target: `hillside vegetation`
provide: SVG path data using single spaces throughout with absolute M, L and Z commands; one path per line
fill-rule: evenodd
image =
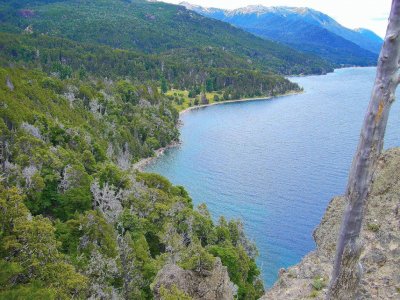
M 263 290 L 255 260 L 256 252 L 254 245 L 246 239 L 241 222 L 222 219 L 215 225 L 204 204 L 195 209 L 189 196 L 183 187 L 175 187 L 160 175 L 140 173 L 132 169 L 132 162 L 177 139 L 178 133 L 176 126 L 178 114 L 169 101 L 151 85 L 134 86 L 127 81 L 86 81 L 76 78 L 62 80 L 39 71 L 14 68 L 2 69 L 0 71 L 0 96 L 2 100 L 0 110 L 0 169 L 1 173 L 0 186 L 0 299 L 76 299 L 96 298 L 151 299 L 150 285 L 164 264 L 173 262 L 186 269 L 202 272 L 213 266 L 214 256 L 220 256 L 238 290 L 239 299 L 255 299 L 262 294 Z
M 28 35 L 0 33 L 0 62 L 3 66 L 7 66 L 12 62 L 28 68 L 37 68 L 50 73 L 57 73 L 63 79 L 68 78 L 76 74 L 79 78 L 89 77 L 115 79 L 128 79 L 134 83 L 140 83 L 150 81 L 161 87 L 162 82 L 166 91 L 172 88 L 192 91 L 193 103 L 195 97 L 202 92 L 219 91 L 228 95 L 225 100 L 282 94 L 288 91 L 299 90 L 298 85 L 293 83 L 279 75 L 250 68 L 246 69 L 247 65 L 239 58 L 221 53 L 212 49 L 193 49 L 189 51 L 181 51 L 174 53 L 169 53 L 162 57 L 144 54 L 127 50 L 115 50 L 109 47 L 90 44 L 82 44 L 64 39 L 37 35 Z

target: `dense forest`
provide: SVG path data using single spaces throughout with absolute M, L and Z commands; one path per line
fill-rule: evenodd
M 75 77 L 62 80 L 39 71 L 16 68 L 1 68 L 0 73 L 1 120 L 0 125 L 1 182 L 0 187 L 0 299 L 63 299 L 78 298 L 109 299 L 113 297 L 128 299 L 151 299 L 150 285 L 159 269 L 167 262 L 172 261 L 187 269 L 201 271 L 211 267 L 215 256 L 219 256 L 228 268 L 231 279 L 238 287 L 239 299 L 256 299 L 264 291 L 255 262 L 256 250 L 244 235 L 242 224 L 237 221 L 226 221 L 222 218 L 215 225 L 204 205 L 194 208 L 191 199 L 183 187 L 175 187 L 159 175 L 141 173 L 131 168 L 133 162 L 141 157 L 151 155 L 152 151 L 178 138 L 177 124 L 178 114 L 167 98 L 161 95 L 156 87 L 149 85 L 135 86 L 127 81 L 83 81 Z
M 157 55 L 149 55 L 128 50 L 116 50 L 106 46 L 83 44 L 64 39 L 38 35 L 0 33 L 0 62 L 4 67 L 12 63 L 30 68 L 37 68 L 49 73 L 58 73 L 61 79 L 70 78 L 75 72 L 81 79 L 88 76 L 115 79 L 127 78 L 135 83 L 140 83 L 144 81 L 153 81 L 161 87 L 161 81 L 166 81 L 167 89 L 189 90 L 195 91 L 194 96 L 199 94 L 203 90 L 227 92 L 231 95 L 229 99 L 247 98 L 257 96 L 270 96 L 299 90 L 298 86 L 283 77 L 270 72 L 265 72 L 252 68 L 241 58 L 231 55 L 226 55 L 215 49 L 196 49 L 186 50 L 181 49 L 168 52 L 161 57 Z
M 332 65 L 316 57 L 299 53 L 287 47 L 260 39 L 224 23 L 207 19 L 178 6 L 143 1 L 95 0 L 0 1 L 0 295 L 0 299 L 112 299 L 152 299 L 151 285 L 158 271 L 168 262 L 173 262 L 186 269 L 202 272 L 212 267 L 215 257 L 220 257 L 238 291 L 238 299 L 257 299 L 264 291 L 255 260 L 257 253 L 255 246 L 245 237 L 242 222 L 221 218 L 216 223 L 204 205 L 196 207 L 183 187 L 175 186 L 159 175 L 141 173 L 133 168 L 133 162 L 153 155 L 154 151 L 179 139 L 177 98 L 170 96 L 171 89 L 179 91 L 194 100 L 208 92 L 218 93 L 222 100 L 259 96 L 271 96 L 301 89 L 281 74 L 325 73 L 332 70 Z M 174 299 L 173 291 L 168 292 L 166 299 Z

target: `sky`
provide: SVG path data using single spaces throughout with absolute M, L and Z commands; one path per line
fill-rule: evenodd
M 344 26 L 352 29 L 361 27 L 371 29 L 380 36 L 384 37 L 387 25 L 387 21 L 389 14 L 392 0 L 186 0 L 187 2 L 207 7 L 212 7 L 230 9 L 259 4 L 266 6 L 284 6 L 307 7 L 320 11 L 330 16 L 340 23 Z M 185 0 L 163 0 L 161 1 L 177 4 Z

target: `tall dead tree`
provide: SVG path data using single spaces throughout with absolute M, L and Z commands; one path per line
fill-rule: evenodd
M 348 203 L 344 213 L 337 245 L 335 261 L 327 299 L 356 299 L 356 293 L 361 275 L 361 267 L 359 261 L 362 246 L 359 237 L 362 223 L 364 207 L 378 159 L 382 151 L 385 131 L 389 114 L 390 108 L 395 99 L 395 91 L 400 81 L 399 61 L 400 57 L 400 0 L 393 0 L 385 40 L 379 58 L 376 78 L 367 112 L 363 124 L 359 144 L 351 168 L 345 195 Z

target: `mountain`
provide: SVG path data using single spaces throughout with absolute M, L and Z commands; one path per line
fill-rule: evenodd
M 264 71 L 285 74 L 296 74 L 325 73 L 332 70 L 333 65 L 315 56 L 301 53 L 279 43 L 264 40 L 226 23 L 202 16 L 183 7 L 164 3 L 143 1 L 101 0 L 94 1 L 84 0 L 59 1 L 53 0 L 30 0 L 26 1 L 18 0 L 8 1 L 0 0 L 0 31 L 19 33 L 25 30 L 38 34 L 44 34 L 51 37 L 61 37 L 78 42 L 106 45 L 114 48 L 137 51 L 149 54 L 162 54 L 176 49 L 211 48 L 221 53 L 225 53 L 242 59 L 250 69 L 258 68 Z
M 382 38 L 376 34 L 372 31 L 368 29 L 362 28 L 358 28 L 353 30 L 357 32 L 361 35 L 373 42 L 379 46 L 377 49 L 379 54 L 379 52 L 383 42 Z
M 227 22 L 261 37 L 281 42 L 290 46 L 298 50 L 318 55 L 333 62 L 341 64 L 370 65 L 376 64 L 378 54 L 383 41 L 379 37 L 369 30 L 352 30 L 344 27 L 328 16 L 315 10 L 307 8 L 283 7 L 248 6 L 243 8 L 232 10 L 225 10 L 213 8 L 205 8 L 184 2 L 180 4 L 203 15 Z

